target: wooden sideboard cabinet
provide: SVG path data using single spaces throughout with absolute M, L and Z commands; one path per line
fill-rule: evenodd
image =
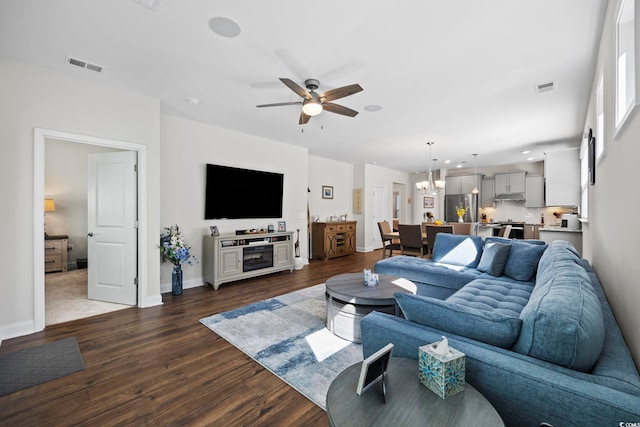
M 354 254 L 356 250 L 356 221 L 348 221 L 344 222 L 315 222 L 312 226 L 312 252 L 313 258 L 324 260 L 337 257 Z
M 240 235 L 231 234 L 214 236 L 204 236 L 203 243 L 203 276 L 206 283 L 212 285 L 216 291 L 221 284 L 229 282 L 285 270 L 292 272 L 294 267 L 293 244 L 293 232 L 277 232 L 273 233 L 248 234 Z
M 45 273 L 61 271 L 65 272 L 69 269 L 67 268 L 68 254 L 68 235 L 61 235 L 55 236 L 45 236 L 44 249 L 45 247 L 45 258 L 44 265 Z

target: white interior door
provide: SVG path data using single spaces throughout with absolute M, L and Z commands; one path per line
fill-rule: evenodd
M 373 228 L 372 226 L 373 234 L 373 242 L 382 245 L 382 240 L 380 234 L 378 230 L 378 222 L 387 221 L 388 210 L 387 201 L 387 193 L 386 188 L 382 187 L 373 187 Z M 389 224 L 392 226 L 392 223 Z
M 136 223 L 137 219 L 136 198 L 137 179 L 136 174 L 136 152 L 132 151 L 117 152 L 89 155 L 88 166 L 88 293 L 89 299 L 132 305 L 136 305 L 137 289 L 137 234 Z

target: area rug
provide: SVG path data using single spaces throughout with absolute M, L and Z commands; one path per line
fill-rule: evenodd
M 86 369 L 75 337 L 68 338 L 11 353 L 0 355 L 0 396 L 2 396 Z
M 326 310 L 325 285 L 322 284 L 202 319 L 199 321 L 225 339 L 283 380 L 321 408 L 326 410 L 326 395 L 331 382 L 341 371 L 363 359 L 361 345 L 344 340 L 332 334 L 325 326 Z

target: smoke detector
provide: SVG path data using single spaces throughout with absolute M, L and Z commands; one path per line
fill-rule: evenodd
M 70 64 L 78 67 L 83 68 L 100 73 L 101 72 L 103 71 L 104 67 L 100 65 L 94 64 L 84 60 L 77 58 L 69 56 L 66 57 L 66 62 Z

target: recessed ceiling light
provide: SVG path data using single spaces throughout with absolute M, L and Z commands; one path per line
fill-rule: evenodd
M 534 159 L 534 157 L 531 157 L 527 158 L 527 161 L 533 161 Z
M 530 152 L 530 150 L 524 150 L 520 152 L 523 154 L 529 154 Z
M 198 105 L 200 102 L 201 101 L 197 98 L 187 98 L 187 101 L 192 105 Z
M 457 163 L 456 168 L 461 168 L 462 166 L 462 164 L 458 164 Z
M 365 110 L 369 112 L 377 112 L 381 110 L 383 106 L 371 104 L 373 105 L 368 105 L 364 107 L 364 111 Z
M 214 17 L 209 20 L 209 26 L 212 31 L 217 34 L 221 36 L 231 38 L 235 37 L 239 35 L 241 31 L 239 24 L 230 18 L 226 17 Z
M 447 164 L 451 163 L 451 160 L 445 160 L 444 163 Z

